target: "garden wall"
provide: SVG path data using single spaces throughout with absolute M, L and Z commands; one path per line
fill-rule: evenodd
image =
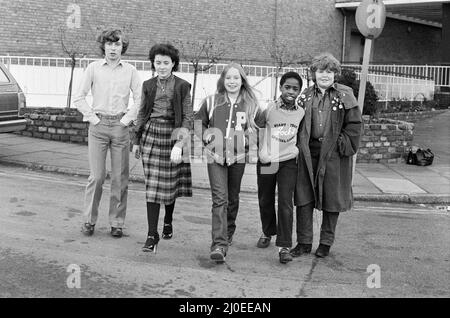
M 419 120 L 440 114 L 448 110 L 435 110 L 437 111 L 402 113 L 382 114 L 383 118 L 374 119 L 364 115 L 364 133 L 361 138 L 360 147 L 357 158 L 357 162 L 366 163 L 397 163 L 404 162 L 405 153 L 411 145 L 413 138 L 413 133 L 414 125 L 410 122 L 415 122 Z M 22 110 L 22 115 L 28 120 L 27 129 L 18 133 L 20 134 L 31 137 L 60 141 L 87 144 L 88 128 L 88 123 L 82 121 L 82 115 L 75 109 L 71 109 L 66 113 L 64 109 L 48 108 L 27 108 Z M 201 150 L 196 148 L 201 147 L 201 142 L 194 137 L 192 154 L 202 154 Z M 251 153 L 255 152 L 254 148 Z

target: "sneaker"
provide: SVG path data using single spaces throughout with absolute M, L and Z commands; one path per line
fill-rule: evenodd
M 267 236 L 264 234 L 262 234 L 257 243 L 257 247 L 260 248 L 266 248 L 270 245 L 271 237 L 272 236 Z
M 285 264 L 293 260 L 293 259 L 290 253 L 289 248 L 285 247 L 281 247 L 279 251 L 279 259 L 280 263 Z
M 330 246 L 329 245 L 319 244 L 319 246 L 316 251 L 315 254 L 317 257 L 323 258 L 329 255 Z
M 296 257 L 298 257 L 304 254 L 306 254 L 310 253 L 312 248 L 312 244 L 304 244 L 298 243 L 294 248 L 290 250 L 290 252 L 291 256 Z
M 223 248 L 215 248 L 210 254 L 210 258 L 218 263 L 223 263 L 225 260 L 225 256 L 226 254 Z
M 115 227 L 111 227 L 111 235 L 116 238 L 121 238 L 123 234 L 122 229 L 123 228 Z
M 81 231 L 87 236 L 92 236 L 94 232 L 95 224 L 85 223 L 82 226 Z

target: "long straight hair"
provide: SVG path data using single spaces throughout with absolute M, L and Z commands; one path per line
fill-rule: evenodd
M 224 68 L 217 83 L 217 93 L 225 95 L 227 92 L 224 83 L 227 72 L 232 68 L 234 68 L 238 70 L 240 74 L 242 82 L 239 95 L 244 105 L 246 111 L 246 115 L 248 119 L 249 126 L 251 130 L 256 128 L 255 119 L 256 113 L 259 107 L 257 98 L 253 90 L 248 81 L 247 77 L 243 68 L 239 64 L 232 62 L 224 67 Z

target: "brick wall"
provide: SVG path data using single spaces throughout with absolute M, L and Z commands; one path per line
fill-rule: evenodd
M 82 121 L 82 115 L 77 110 L 73 109 L 69 112 L 65 113 L 64 109 L 48 108 L 26 108 L 21 110 L 21 115 L 27 119 L 27 126 L 25 130 L 17 133 L 25 136 L 58 141 L 70 142 L 87 144 L 88 128 L 88 123 Z
M 412 144 L 414 124 L 403 121 L 391 119 L 371 119 L 367 116 L 364 116 L 365 120 L 364 127 L 364 134 L 361 138 L 360 149 L 358 153 L 357 162 L 369 163 L 373 162 L 392 163 L 404 162 L 404 155 L 406 151 Z M 82 121 L 82 116 L 77 110 L 72 109 L 66 114 L 64 109 L 48 108 L 27 108 L 22 110 L 22 114 L 28 121 L 26 130 L 17 133 L 26 136 L 51 140 L 87 144 L 88 128 L 88 123 Z M 203 156 L 202 143 L 196 136 L 192 136 L 192 143 L 191 154 L 196 161 Z M 257 159 L 257 152 L 256 145 L 250 149 L 250 162 L 255 163 Z
M 387 119 L 372 119 L 368 121 L 365 115 L 366 119 L 364 125 L 364 133 L 360 140 L 360 146 L 357 157 L 357 162 L 364 163 L 397 163 L 404 162 L 404 157 L 406 152 L 409 148 L 413 139 L 413 134 L 414 124 L 402 121 Z
M 311 56 L 325 50 L 335 54 L 340 60 L 343 24 L 343 17 L 340 11 L 334 8 L 334 1 L 324 0 L 249 0 L 245 1 L 225 0 L 152 0 L 116 1 L 98 0 L 94 1 L 82 0 L 75 1 L 65 0 L 51 2 L 44 0 L 17 0 L 13 1 L 3 1 L 0 16 L 2 27 L 2 37 L 0 37 L 0 55 L 62 56 L 59 28 L 66 29 L 66 21 L 71 14 L 66 12 L 68 4 L 77 3 L 81 10 L 81 28 L 66 32 L 67 41 L 79 50 L 86 51 L 88 56 L 97 56 L 97 46 L 94 39 L 101 29 L 108 27 L 119 27 L 125 30 L 131 39 L 127 58 L 146 58 L 150 47 L 154 42 L 179 40 L 192 41 L 212 36 L 228 44 L 228 52 L 225 59 L 243 62 L 268 63 L 272 61 L 266 48 L 272 42 L 275 24 L 277 37 L 290 44 L 294 51 L 306 56 Z M 277 18 L 275 23 L 275 11 Z
M 432 111 L 426 111 L 408 112 L 388 113 L 384 113 L 380 114 L 380 117 L 388 119 L 392 119 L 397 120 L 404 121 L 412 123 L 416 123 L 416 122 L 424 119 L 433 117 L 448 111 L 449 110 L 436 110 Z

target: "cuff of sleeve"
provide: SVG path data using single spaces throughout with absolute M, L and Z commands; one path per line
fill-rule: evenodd
M 89 117 L 89 122 L 93 124 L 93 125 L 97 125 L 100 121 L 100 119 L 95 115 L 93 115 L 90 119 Z
M 128 127 L 130 123 L 130 119 L 129 121 L 124 115 L 120 121 L 124 126 Z
M 182 140 L 177 142 L 176 142 L 174 146 L 175 147 L 182 149 L 183 149 L 183 141 Z

